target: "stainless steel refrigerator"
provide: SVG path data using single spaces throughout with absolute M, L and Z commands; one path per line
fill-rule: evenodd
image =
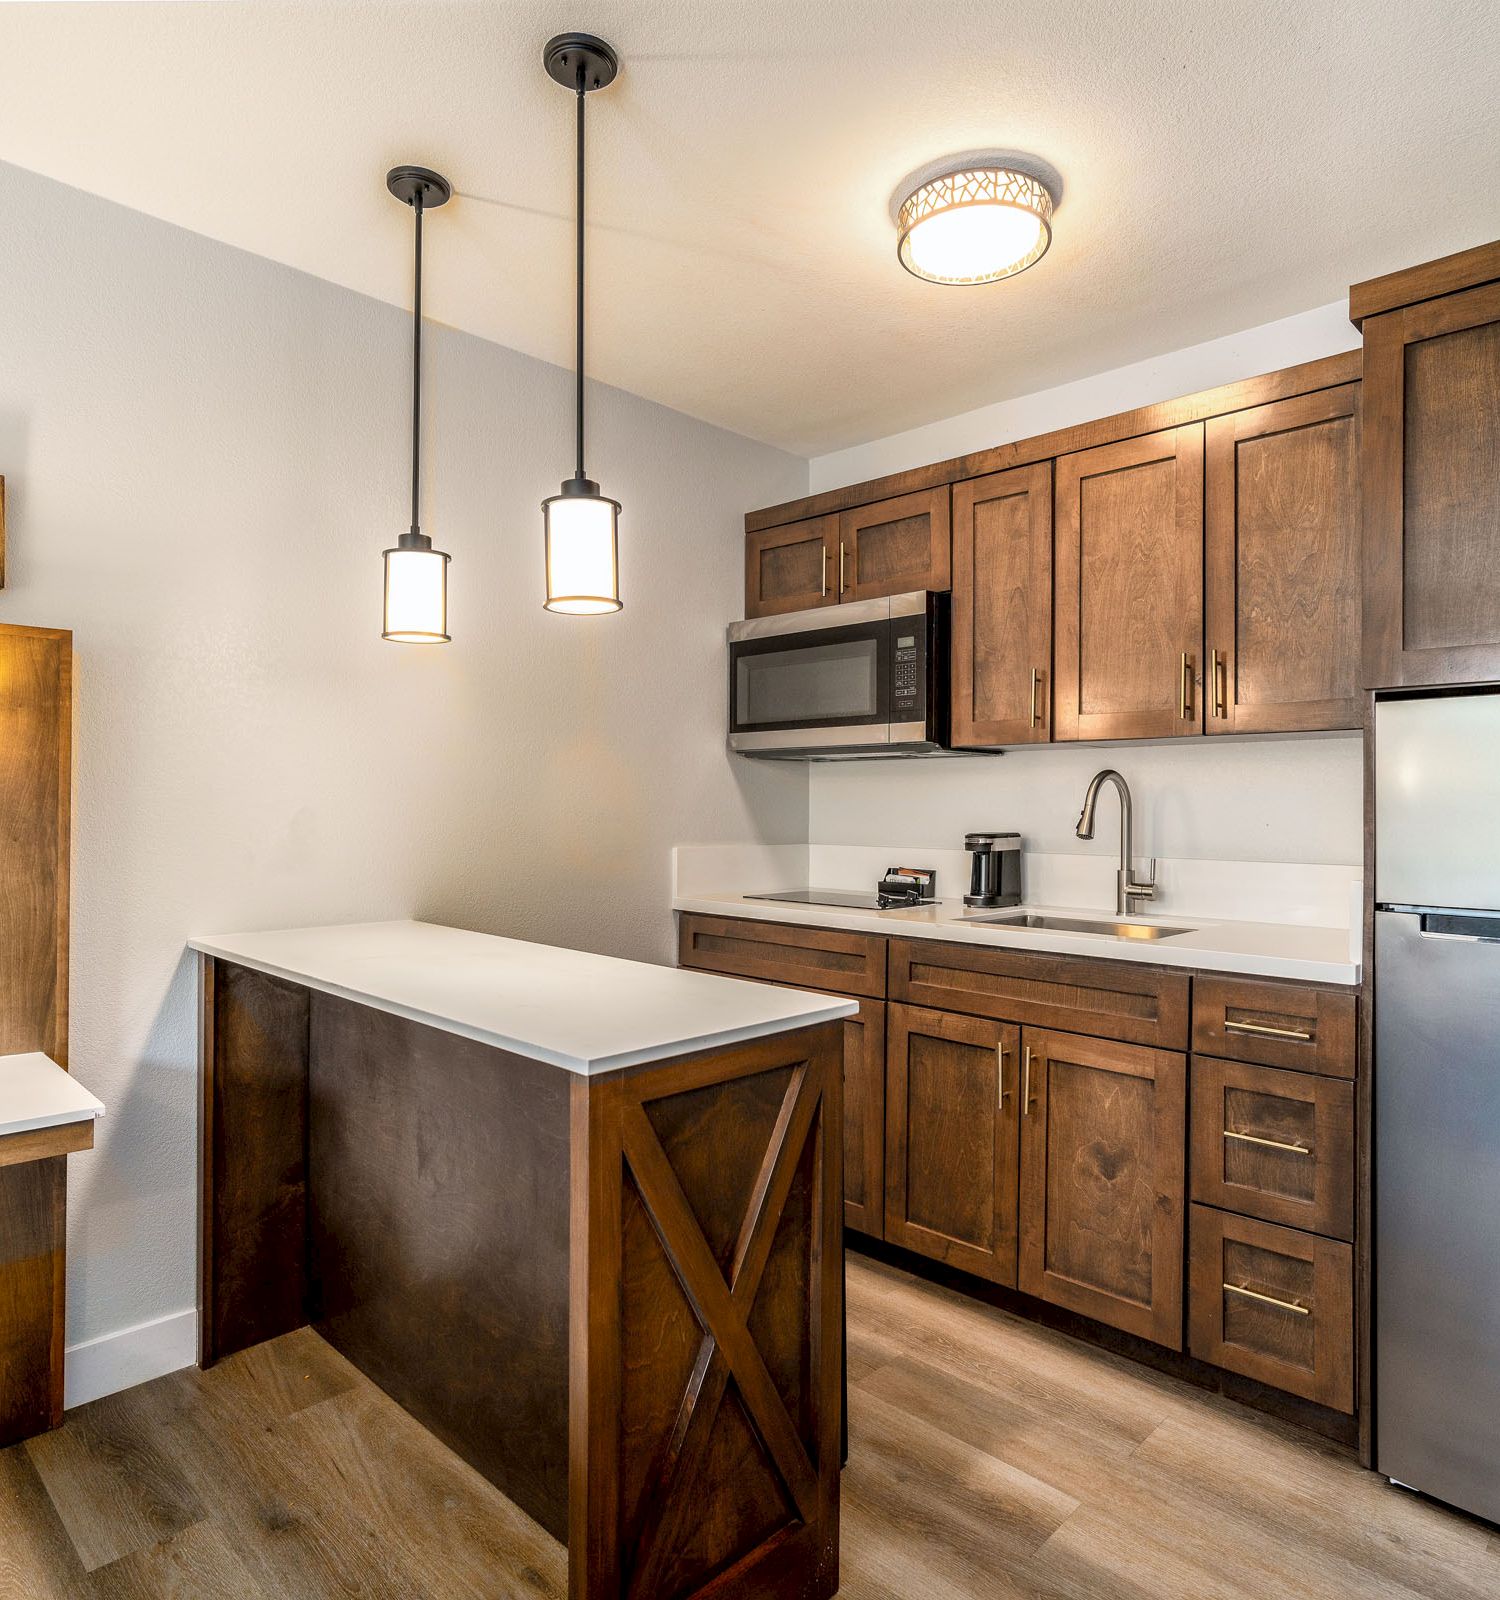
M 1380 702 L 1375 723 L 1376 842 L 1374 1190 L 1376 1467 L 1386 1476 L 1492 1521 L 1500 1521 L 1500 692 Z

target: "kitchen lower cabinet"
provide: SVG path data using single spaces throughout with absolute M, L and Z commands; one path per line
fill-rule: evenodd
M 893 1004 L 888 1007 L 885 1236 L 888 1241 L 1009 1287 L 1016 1284 L 1018 1119 L 1021 1036 L 1014 1024 Z
M 1190 1305 L 1189 1349 L 1192 1356 L 1340 1411 L 1354 1410 L 1353 1253 L 1350 1244 L 1194 1204 L 1191 1210 Z
M 845 1226 L 879 1237 L 883 1234 L 885 1149 L 885 1077 L 886 1005 L 879 1001 L 861 999 L 859 1014 L 844 1022 L 843 1088 L 844 1216 Z
M 1019 1287 L 1025 1292 L 1175 1350 L 1182 1349 L 1182 1278 L 1185 1183 L 1186 1058 L 1178 1053 L 1029 1028 L 1022 1039 Z

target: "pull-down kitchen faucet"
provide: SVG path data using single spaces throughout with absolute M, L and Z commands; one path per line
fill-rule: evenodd
M 1106 781 L 1112 783 L 1119 795 L 1121 824 L 1120 845 L 1120 865 L 1117 875 L 1117 915 L 1124 916 L 1140 909 L 1137 902 L 1153 898 L 1156 892 L 1156 861 L 1152 857 L 1149 878 L 1141 883 L 1132 878 L 1133 831 L 1131 795 L 1125 779 L 1115 769 L 1104 769 L 1095 775 L 1089 785 L 1076 828 L 1077 838 L 1090 841 L 1094 836 L 1095 811 L 1099 792 Z

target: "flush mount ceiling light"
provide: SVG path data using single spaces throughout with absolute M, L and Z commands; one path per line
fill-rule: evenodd
M 899 262 L 914 276 L 938 284 L 979 285 L 1016 275 L 1039 260 L 1050 246 L 1055 194 L 1040 178 L 1011 166 L 966 158 L 912 175 L 902 187 L 897 220 Z
M 617 526 L 620 504 L 600 493 L 599 485 L 587 476 L 584 463 L 585 101 L 588 93 L 612 84 L 619 68 L 616 53 L 604 40 L 581 32 L 555 36 L 544 49 L 544 65 L 550 77 L 576 95 L 576 463 L 575 475 L 561 484 L 560 494 L 544 501 L 546 610 L 576 615 L 598 615 L 622 610 L 619 588 Z
M 443 205 L 451 196 L 451 184 L 436 172 L 417 166 L 399 166 L 387 173 L 387 187 L 396 198 L 412 208 L 415 220 L 415 254 L 412 345 L 411 524 L 408 532 L 400 536 L 397 546 L 383 552 L 385 568 L 383 639 L 406 643 L 448 643 L 446 579 L 450 556 L 433 548 L 431 539 L 420 531 L 421 360 L 422 226 L 424 211 Z

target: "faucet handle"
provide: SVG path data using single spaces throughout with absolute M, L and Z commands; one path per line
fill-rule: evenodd
M 1136 879 L 1133 873 L 1127 874 L 1127 892 L 1132 898 L 1147 899 L 1154 898 L 1157 891 L 1156 875 L 1157 869 L 1157 858 L 1153 857 L 1149 859 L 1149 874 L 1143 879 Z

